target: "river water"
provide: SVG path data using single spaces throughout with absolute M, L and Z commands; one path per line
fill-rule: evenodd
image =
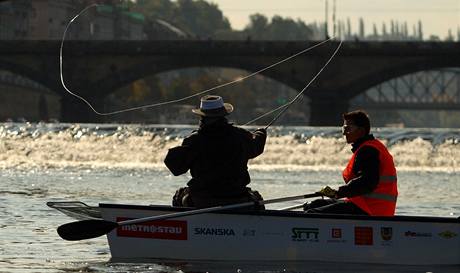
M 353 265 L 314 263 L 300 265 L 258 264 L 200 264 L 192 265 L 136 264 L 111 263 L 107 242 L 104 237 L 84 241 L 70 242 L 62 240 L 55 231 L 57 226 L 74 220 L 47 207 L 46 201 L 82 201 L 90 205 L 106 202 L 138 204 L 169 204 L 176 189 L 188 182 L 188 175 L 176 177 L 170 175 L 162 162 L 168 148 L 180 143 L 181 139 L 192 130 L 193 126 L 182 126 L 100 125 L 2 123 L 0 129 L 0 272 L 248 272 L 459 272 L 460 268 L 448 269 L 444 268 Z M 460 217 L 460 129 L 402 129 L 382 128 L 374 130 L 374 134 L 387 143 L 397 165 L 400 195 L 398 199 L 397 214 Z M 351 154 L 350 148 L 341 137 L 339 128 L 287 127 L 275 127 L 269 130 L 269 137 L 264 154 L 250 162 L 251 187 L 258 190 L 266 199 L 314 192 L 327 185 L 335 187 L 342 184 L 340 172 Z M 274 209 L 296 204 L 292 202 L 268 206 Z

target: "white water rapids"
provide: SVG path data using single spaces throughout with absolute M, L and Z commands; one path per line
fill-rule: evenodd
M 0 126 L 0 168 L 6 169 L 57 168 L 75 167 L 104 168 L 130 168 L 141 169 L 164 168 L 163 161 L 168 149 L 181 143 L 182 138 L 191 132 L 196 127 L 190 126 L 176 126 L 104 125 L 37 124 L 36 124 L 4 124 Z M 323 169 L 338 170 L 345 166 L 351 154 L 350 147 L 340 134 L 339 128 L 294 127 L 290 128 L 276 127 L 270 130 L 264 154 L 249 162 L 252 169 L 310 169 L 319 170 Z M 460 129 L 376 129 L 373 134 L 388 144 L 390 151 L 394 158 L 398 170 L 410 170 L 456 172 L 460 170 Z

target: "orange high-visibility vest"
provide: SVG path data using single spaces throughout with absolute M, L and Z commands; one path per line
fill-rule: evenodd
M 351 180 L 357 176 L 353 172 L 353 167 L 356 155 L 361 148 L 365 146 L 369 146 L 373 147 L 379 151 L 379 181 L 377 187 L 371 193 L 349 198 L 345 200 L 351 202 L 372 216 L 394 216 L 398 194 L 397 187 L 397 179 L 396 170 L 394 165 L 393 158 L 384 145 L 379 140 L 375 139 L 366 141 L 355 151 L 343 172 L 343 177 L 346 184 Z

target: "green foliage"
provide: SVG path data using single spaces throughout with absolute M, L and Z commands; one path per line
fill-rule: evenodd
M 133 10 L 142 13 L 148 20 L 152 21 L 156 19 L 162 19 L 175 25 L 186 32 L 191 33 L 196 36 L 201 37 L 212 37 L 217 31 L 231 30 L 230 24 L 227 18 L 224 17 L 222 12 L 216 4 L 207 2 L 203 0 L 180 0 L 176 2 L 173 2 L 169 0 L 145 0 L 141 1 L 138 1 Z
M 267 40 L 307 40 L 313 38 L 314 31 L 313 26 L 308 26 L 301 20 L 296 21 L 290 18 L 284 18 L 280 16 L 274 16 L 270 21 L 266 16 L 257 13 L 250 16 L 250 22 L 246 28 L 242 31 L 236 31 L 232 29 L 228 19 L 223 14 L 217 5 L 203 0 L 180 0 L 176 1 L 166 0 L 141 0 L 131 7 L 133 11 L 141 13 L 146 17 L 148 22 L 153 22 L 157 19 L 162 19 L 176 26 L 187 33 L 200 38 L 231 39 L 241 40 L 244 39 Z M 148 26 L 146 28 L 147 32 L 152 31 Z
M 250 16 L 250 22 L 244 30 L 240 33 L 234 33 L 233 38 L 238 39 L 242 36 L 254 40 L 309 40 L 313 38 L 314 32 L 311 26 L 307 26 L 303 21 L 299 20 L 296 21 L 290 18 L 286 18 L 276 15 L 270 20 L 262 14 L 257 13 Z
M 227 30 L 231 29 L 228 19 L 224 17 L 222 12 L 221 12 L 216 4 L 211 3 L 201 0 L 194 1 L 190 0 L 179 0 L 177 3 L 178 5 L 176 9 L 177 19 L 177 24 L 200 37 L 204 37 L 213 36 L 216 31 L 221 30 Z
M 250 35 L 254 37 L 262 36 L 267 30 L 269 26 L 269 23 L 267 17 L 261 14 L 257 13 L 256 14 L 250 15 L 250 22 L 248 26 L 246 27 L 245 31 Z

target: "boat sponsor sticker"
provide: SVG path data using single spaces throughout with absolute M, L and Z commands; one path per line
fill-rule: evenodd
M 404 234 L 405 237 L 432 237 L 432 233 L 428 232 L 422 232 L 410 231 L 406 231 Z
M 196 227 L 192 230 L 194 231 L 194 235 L 215 236 L 235 236 L 235 232 L 233 229 L 229 228 L 223 228 L 205 227 Z
M 330 235 L 330 239 L 327 240 L 328 243 L 344 243 L 347 241 L 343 239 L 342 234 L 342 229 L 340 228 L 332 228 L 331 231 Z
M 381 227 L 381 232 L 380 232 L 382 240 L 386 241 L 390 241 L 392 238 L 393 232 L 392 227 Z
M 293 241 L 306 242 L 319 242 L 319 230 L 320 229 L 316 228 L 315 228 L 294 227 L 293 229 L 292 227 L 292 234 L 291 238 Z
M 354 229 L 355 246 L 356 245 L 373 245 L 373 228 L 371 227 L 366 227 L 356 226 Z
M 256 236 L 256 230 L 254 229 L 244 229 L 243 232 L 243 236 L 248 237 L 252 237 Z
M 117 228 L 117 236 L 122 237 L 145 238 L 157 239 L 174 240 L 187 240 L 187 221 L 175 220 L 161 220 L 159 221 L 151 221 L 127 225 L 122 226 Z M 130 220 L 129 218 L 118 217 L 116 221 L 121 221 Z
M 440 233 L 437 234 L 442 238 L 446 239 L 450 239 L 457 236 L 457 234 L 451 231 L 444 231 Z
M 338 228 L 332 228 L 331 231 L 331 237 L 337 239 L 343 238 L 342 237 L 342 229 Z
M 382 240 L 381 243 L 382 246 L 391 246 L 392 244 L 393 231 L 392 227 L 381 227 L 380 230 L 380 236 Z

